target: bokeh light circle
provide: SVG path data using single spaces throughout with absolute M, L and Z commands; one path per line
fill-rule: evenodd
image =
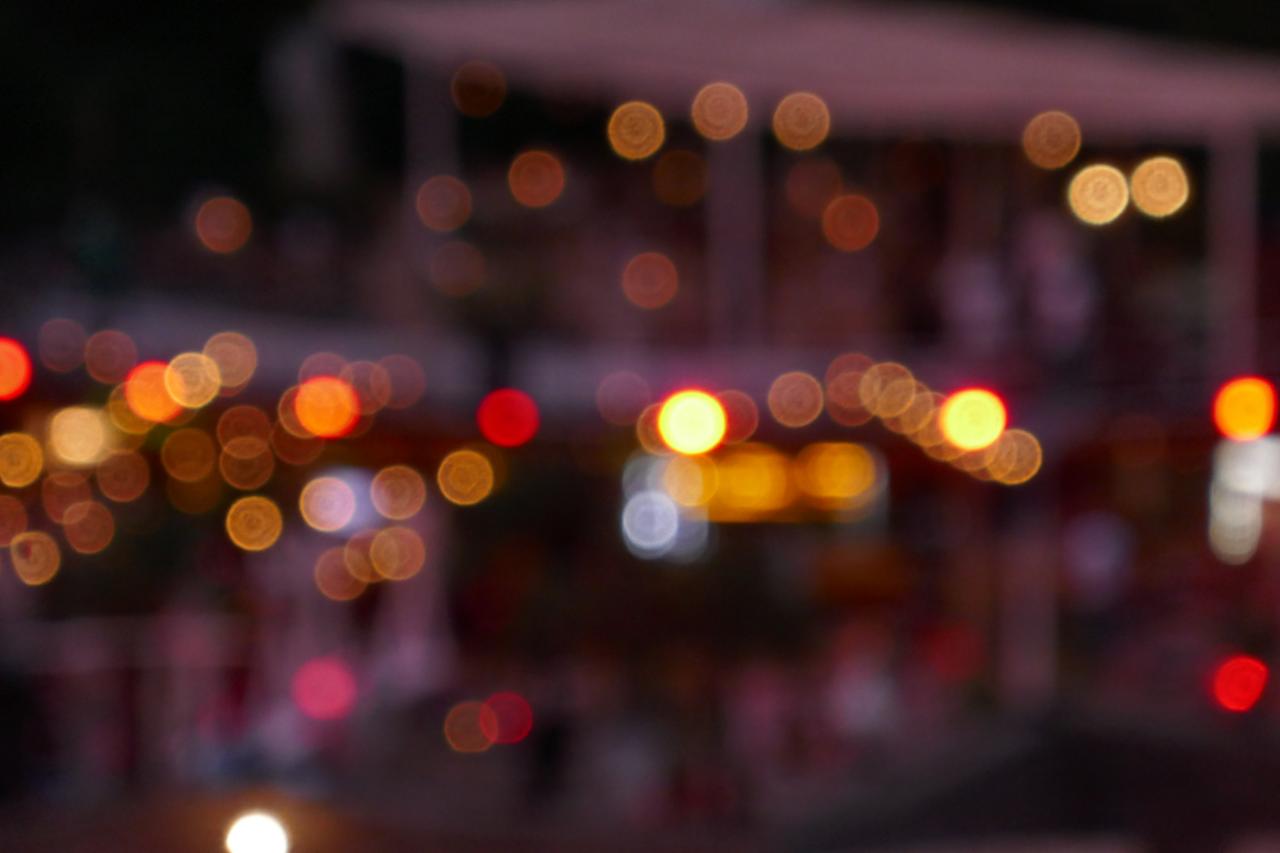
M 639 101 L 631 101 L 618 106 L 611 115 L 607 127 L 607 134 L 610 145 L 616 154 L 627 160 L 641 160 L 651 156 L 659 150 L 665 140 L 665 124 L 660 112 L 650 104 Z
M 95 480 L 99 490 L 105 498 L 118 503 L 126 503 L 137 499 L 144 494 L 149 485 L 151 473 L 149 463 L 140 453 L 131 450 L 115 451 L 107 456 L 98 464 L 95 473 Z
M 471 192 L 465 183 L 452 175 L 439 175 L 428 179 L 419 188 L 415 201 L 416 208 L 420 221 L 429 229 L 439 232 L 450 232 L 462 227 L 470 217 L 472 208 Z
M 353 600 L 361 595 L 367 587 L 367 581 L 355 575 L 348 569 L 345 551 L 345 547 L 333 547 L 324 551 L 317 559 L 313 569 L 314 582 L 318 590 L 327 598 L 336 602 L 344 602 Z
M 13 488 L 22 488 L 35 481 L 39 476 L 44 466 L 44 454 L 39 442 L 27 433 L 14 432 L 0 435 L 0 483 Z
M 385 518 L 396 520 L 403 520 L 411 517 L 420 511 L 427 497 L 426 486 L 422 476 L 414 469 L 406 465 L 393 465 L 382 469 L 374 477 L 370 486 L 371 501 L 376 511 Z
M 193 483 L 203 480 L 211 474 L 217 461 L 217 452 L 212 439 L 204 430 L 197 428 L 186 428 L 175 431 L 168 436 L 161 448 L 161 461 L 169 476 L 182 482 Z
M 678 290 L 678 272 L 673 262 L 665 255 L 659 252 L 645 252 L 635 256 L 627 263 L 622 275 L 622 290 L 627 299 L 633 304 L 643 309 L 652 310 L 662 307 L 674 298 Z
M 353 430 L 359 417 L 359 404 L 355 393 L 350 384 L 335 376 L 316 376 L 303 382 L 298 386 L 293 402 L 293 410 L 300 425 L 312 435 L 324 438 L 335 438 L 345 436 Z
M 0 402 L 7 402 L 18 398 L 27 390 L 31 383 L 32 371 L 31 361 L 26 349 L 21 343 L 11 338 L 0 337 Z
M 509 691 L 492 694 L 484 703 L 490 714 L 480 716 L 479 720 L 482 730 L 491 741 L 498 744 L 513 744 L 524 740 L 532 730 L 533 722 L 533 713 L 528 701 L 518 693 Z
M 785 96 L 778 105 L 773 116 L 772 125 L 775 136 L 782 145 L 793 150 L 802 151 L 814 148 L 826 140 L 830 127 L 830 116 L 826 103 L 818 95 L 807 92 L 797 92 Z
M 493 744 L 493 740 L 486 734 L 486 730 L 496 730 L 497 724 L 492 717 L 492 711 L 479 701 L 465 701 L 456 704 L 447 712 L 443 725 L 443 734 L 446 742 L 453 751 L 464 754 L 486 752 Z
M 442 495 L 451 503 L 462 506 L 474 505 L 484 500 L 493 490 L 495 483 L 495 474 L 492 463 L 484 455 L 472 450 L 463 449 L 451 452 L 441 461 L 437 473 L 437 484 Z
M 228 830 L 224 842 L 227 853 L 288 853 L 290 845 L 288 835 L 282 823 L 273 815 L 263 812 L 250 812 L 237 817 Z
M 824 237 L 831 246 L 843 252 L 861 251 L 873 242 L 879 231 L 879 214 L 874 204 L 863 195 L 848 194 L 835 197 L 827 204 L 822 215 L 822 228 Z
M 324 721 L 342 719 L 349 716 L 355 705 L 357 697 L 357 685 L 352 669 L 340 658 L 333 655 L 310 659 L 297 669 L 291 681 L 291 693 L 295 704 L 302 713 L 312 719 Z
M 87 336 L 82 324 L 68 318 L 58 317 L 46 321 L 39 330 L 37 341 L 37 349 L 41 363 L 50 370 L 59 373 L 67 373 L 82 365 L 84 361 Z
M 110 510 L 101 503 L 91 500 L 87 500 L 70 505 L 63 516 L 63 534 L 70 548 L 80 554 L 95 554 L 104 550 L 113 540 L 115 533 L 115 522 Z
M 124 392 L 125 400 L 132 412 L 141 419 L 155 423 L 170 421 L 180 415 L 184 408 L 168 393 L 165 378 L 168 364 L 160 361 L 147 361 L 135 366 L 128 374 L 124 384 Z
M 1022 147 L 1027 158 L 1036 166 L 1050 170 L 1061 168 L 1073 160 L 1081 147 L 1082 138 L 1079 126 L 1073 117 L 1062 111 L 1053 110 L 1039 113 L 1026 124 L 1022 135 Z
M 258 366 L 258 355 L 256 347 L 250 338 L 243 334 L 232 331 L 225 331 L 214 334 L 207 340 L 202 350 L 202 354 L 213 362 L 217 369 L 221 382 L 223 393 L 230 394 L 244 388 L 250 381 Z
M 1248 441 L 1259 437 L 1269 432 L 1275 423 L 1277 407 L 1277 398 L 1275 389 L 1271 382 L 1261 376 L 1244 376 L 1227 381 L 1218 391 L 1213 402 L 1213 420 L 1220 433 L 1226 438 L 1237 441 Z
M 1157 156 L 1146 159 L 1135 168 L 1130 178 L 1131 195 L 1135 207 L 1148 217 L 1163 218 L 1172 215 L 1184 207 L 1190 196 L 1190 184 L 1185 170 L 1179 161 L 1169 156 Z
M 1082 168 L 1072 179 L 1068 187 L 1067 198 L 1069 206 L 1075 216 L 1084 223 L 1097 226 L 1108 224 L 1120 216 L 1128 205 L 1129 195 L 1127 179 L 1121 171 L 1107 164 L 1094 164 Z
M 369 559 L 374 569 L 379 575 L 388 580 L 403 580 L 413 577 L 424 567 L 426 559 L 426 547 L 420 535 L 409 527 L 397 526 L 384 529 L 376 534 L 369 545 Z
M 1269 673 L 1268 667 L 1259 659 L 1245 655 L 1235 655 L 1223 661 L 1215 670 L 1212 683 L 1212 690 L 1214 698 L 1223 709 L 1241 714 L 1251 709 L 1260 699 L 1268 681 Z
M 357 508 L 355 493 L 344 481 L 335 477 L 326 476 L 316 478 L 308 482 L 302 490 L 299 499 L 299 511 L 306 524 L 316 530 L 323 532 L 333 532 L 341 529 L 349 524 L 354 516 Z
M 507 88 L 505 77 L 498 67 L 488 62 L 473 60 L 465 63 L 457 69 L 451 81 L 451 95 L 456 108 L 465 115 L 472 118 L 484 118 L 490 116 L 500 108 L 505 99 Z
M 191 409 L 201 408 L 217 397 L 223 385 L 221 374 L 217 364 L 213 359 L 202 353 L 189 352 L 180 354 L 171 359 L 166 367 L 164 375 L 165 388 L 171 398 L 181 406 Z
M 493 444 L 503 447 L 515 447 L 525 444 L 533 438 L 538 430 L 540 419 L 538 408 L 533 399 L 525 392 L 512 388 L 503 388 L 491 392 L 484 397 L 477 409 L 476 420 L 482 435 Z
M 768 408 L 776 421 L 786 427 L 797 428 L 810 424 L 818 418 L 824 407 L 824 396 L 822 386 L 812 375 L 802 371 L 792 371 L 781 375 L 774 380 L 768 392 L 767 401 Z
M 694 97 L 691 108 L 691 119 L 696 131 L 706 139 L 713 141 L 723 141 L 733 138 L 745 128 L 749 117 L 748 100 L 739 88 L 727 82 L 714 82 L 701 88 Z
M 44 531 L 25 531 L 14 536 L 9 545 L 10 562 L 15 573 L 21 582 L 29 586 L 38 586 L 49 582 L 58 572 L 61 562 L 61 552 L 55 540 Z
M 521 153 L 514 159 L 508 172 L 508 186 L 513 196 L 520 205 L 532 208 L 546 207 L 555 202 L 564 191 L 566 180 L 564 167 L 556 156 L 546 151 L 532 150 Z
M 138 355 L 135 343 L 125 332 L 109 329 L 97 332 L 90 336 L 85 343 L 84 352 L 84 364 L 89 375 L 97 381 L 106 384 L 112 384 L 120 382 L 126 378 L 137 363 Z
M 993 444 L 1004 430 L 1007 418 L 1005 406 L 998 396 L 989 390 L 978 388 L 967 388 L 955 392 L 947 397 L 939 413 L 939 424 L 946 439 L 953 445 L 963 450 L 980 450 Z
M 266 497 L 254 495 L 240 498 L 233 503 L 228 510 L 225 521 L 225 526 L 229 537 L 236 546 L 248 551 L 262 551 L 274 545 L 283 530 L 283 517 L 278 507 L 273 501 Z
M 719 445 L 724 438 L 727 426 L 725 411 L 719 400 L 705 391 L 691 389 L 674 393 L 663 402 L 657 414 L 657 428 L 662 441 L 671 449 L 679 453 L 690 455 L 705 453 Z
M 201 204 L 196 213 L 194 227 L 198 239 L 205 248 L 217 254 L 231 254 L 242 248 L 250 238 L 253 225 L 250 211 L 244 203 L 234 197 L 222 196 L 209 199 Z

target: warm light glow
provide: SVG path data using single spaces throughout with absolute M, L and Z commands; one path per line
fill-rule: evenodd
M 479 723 L 486 736 L 493 742 L 499 744 L 513 744 L 522 741 L 532 731 L 533 721 L 532 710 L 527 700 L 516 692 L 500 692 L 492 695 L 484 701 L 485 708 L 491 713 L 479 715 Z
M 812 503 L 820 508 L 834 510 L 856 508 L 866 501 L 876 483 L 877 469 L 875 460 L 866 448 L 858 444 L 839 442 L 822 442 L 805 446 L 794 460 L 795 481 L 803 495 Z
M 31 382 L 32 370 L 30 358 L 24 346 L 12 338 L 0 337 L 0 403 L 16 399 L 26 391 Z
M 692 103 L 691 116 L 694 127 L 701 136 L 712 141 L 723 141 L 733 138 L 745 128 L 749 115 L 747 99 L 739 88 L 727 82 L 717 82 L 706 85 L 697 92 Z
M 824 236 L 830 245 L 841 251 L 854 252 L 866 248 L 875 238 L 879 230 L 879 214 L 874 204 L 864 196 L 855 194 L 837 196 L 827 204 L 822 215 L 822 227 Z
M 72 371 L 84 363 L 85 347 L 87 336 L 84 329 L 79 323 L 67 318 L 53 318 L 43 324 L 38 332 L 37 348 L 40 360 L 45 367 L 54 372 L 65 373 Z
M 675 266 L 667 256 L 658 252 L 646 252 L 635 256 L 627 263 L 622 276 L 622 290 L 627 299 L 638 307 L 651 310 L 664 306 L 674 298 L 678 289 L 678 274 Z
M 381 576 L 389 580 L 403 580 L 413 577 L 423 568 L 426 558 L 426 547 L 418 533 L 407 527 L 387 527 L 376 534 L 369 546 L 369 559 L 375 571 Z
M 150 467 L 146 459 L 136 451 L 129 450 L 111 453 L 99 463 L 95 472 L 95 478 L 99 491 L 108 499 L 118 503 L 130 502 L 140 497 L 148 488 L 150 481 Z
M 1022 145 L 1027 158 L 1038 167 L 1051 170 L 1061 168 L 1073 160 L 1081 147 L 1082 135 L 1076 120 L 1066 113 L 1054 110 L 1041 113 L 1030 120 L 1023 131 Z
M 225 839 L 226 853 L 288 853 L 289 847 L 288 836 L 281 822 L 274 816 L 265 812 L 252 812 L 239 816 L 230 826 Z
M 196 409 L 205 406 L 217 396 L 223 385 L 220 372 L 216 363 L 209 357 L 201 353 L 190 352 L 181 354 L 172 358 L 166 368 L 164 376 L 165 389 L 174 401 L 185 408 Z
M 1136 208 L 1145 215 L 1155 218 L 1167 217 L 1182 209 L 1190 196 L 1190 184 L 1182 164 L 1170 156 L 1158 156 L 1146 159 L 1135 168 L 1130 178 L 1130 185 L 1133 202 Z
M 236 546 L 248 551 L 260 551 L 271 547 L 278 540 L 283 528 L 283 519 L 280 511 L 276 504 L 268 498 L 254 495 L 240 498 L 231 505 L 226 515 L 225 526 L 229 537 Z
M 313 529 L 324 532 L 334 532 L 348 525 L 354 516 L 356 509 L 356 500 L 354 492 L 346 483 L 335 477 L 319 477 L 308 482 L 302 490 L 299 499 L 299 510 L 304 521 Z
M 718 487 L 718 474 L 715 462 L 705 456 L 673 456 L 668 458 L 662 468 L 661 484 L 663 489 L 670 498 L 678 504 L 685 507 L 701 507 L 709 503 Z
M 595 397 L 598 410 L 605 421 L 618 426 L 628 426 L 634 424 L 639 415 L 650 402 L 651 395 L 648 383 L 636 373 L 628 371 L 617 371 L 604 377 L 598 385 Z
M 885 398 L 892 397 L 901 398 L 910 395 L 910 402 L 899 414 L 885 418 L 883 422 L 886 428 L 912 438 L 925 428 L 934 416 L 936 405 L 933 392 L 922 383 L 913 380 L 910 387 L 894 385 L 886 390 Z
M 125 385 L 116 385 L 109 394 L 106 405 L 107 416 L 114 428 L 125 435 L 131 437 L 135 440 L 147 433 L 155 426 L 154 422 L 139 417 L 129 405 L 125 395 L 126 389 Z
M 1276 418 L 1277 402 L 1275 387 L 1267 380 L 1257 376 L 1245 376 L 1230 380 L 1219 389 L 1213 403 L 1213 417 L 1215 425 L 1224 437 L 1238 441 L 1252 440 L 1269 432 L 1273 426 Z
M 168 392 L 165 381 L 167 363 L 159 361 L 148 361 L 137 365 L 129 372 L 124 385 L 125 400 L 133 413 L 144 420 L 156 423 L 172 420 L 182 412 L 183 408 Z
M 979 388 L 971 388 L 958 391 L 948 396 L 939 413 L 939 423 L 945 438 L 953 445 L 963 450 L 978 450 L 988 447 L 999 438 L 1006 425 L 1006 413 L 1004 405 L 998 396 L 988 390 Z
M 367 587 L 367 582 L 355 576 L 348 570 L 344 547 L 334 547 L 326 550 L 317 558 L 313 574 L 316 587 L 325 597 L 333 601 L 342 602 L 353 600 L 361 595 Z
M 660 112 L 650 104 L 639 101 L 631 101 L 621 105 L 614 110 L 607 125 L 607 134 L 610 145 L 620 157 L 630 160 L 639 160 L 647 158 L 657 152 L 665 140 L 665 125 Z
M 800 215 L 812 219 L 820 218 L 831 202 L 842 193 L 843 179 L 840 167 L 831 159 L 824 157 L 810 157 L 797 161 L 788 171 L 785 183 L 785 193 L 789 205 Z
M 255 372 L 258 364 L 257 350 L 251 339 L 240 333 L 232 331 L 224 331 L 211 336 L 205 344 L 202 351 L 203 355 L 212 360 L 218 372 L 223 394 L 232 394 L 247 386 Z
M 1242 713 L 1252 709 L 1261 697 L 1268 681 L 1269 673 L 1268 667 L 1259 659 L 1245 655 L 1237 655 L 1226 659 L 1217 668 L 1213 676 L 1212 689 L 1214 698 L 1223 709 L 1238 713 Z
M 889 418 L 902 414 L 913 402 L 918 384 L 910 370 L 901 364 L 894 362 L 880 362 L 867 367 L 859 382 L 858 393 L 863 406 L 874 415 L 881 418 Z
M 437 483 L 442 495 L 452 503 L 463 506 L 474 505 L 484 500 L 494 490 L 495 476 L 493 466 L 485 456 L 475 451 L 463 449 L 451 452 L 441 461 L 437 474 Z
M 454 705 L 449 711 L 444 721 L 443 732 L 446 742 L 453 751 L 460 753 L 483 753 L 492 746 L 494 741 L 485 731 L 495 731 L 499 725 L 493 716 L 493 712 L 482 703 L 477 701 L 466 701 Z
M 476 420 L 482 435 L 493 444 L 503 447 L 515 447 L 525 444 L 533 438 L 537 431 L 540 419 L 538 409 L 532 398 L 522 391 L 512 388 L 494 390 L 486 395 L 477 409 Z
M 69 471 L 57 471 L 49 474 L 41 483 L 41 502 L 47 517 L 58 525 L 64 523 L 67 510 L 73 505 L 91 499 L 91 491 L 85 476 L 79 472 Z
M 454 239 L 439 246 L 432 254 L 428 272 L 431 283 L 441 292 L 452 297 L 462 297 L 474 292 L 484 285 L 486 274 L 486 263 L 483 253 L 470 243 Z
M 61 561 L 61 553 L 55 540 L 46 533 L 39 531 L 25 531 L 14 536 L 9 545 L 9 555 L 13 570 L 21 582 L 29 586 L 38 586 L 47 583 L 57 574 Z
M 343 562 L 346 570 L 354 579 L 366 585 L 384 580 L 374 568 L 369 553 L 372 542 L 380 531 L 376 529 L 365 529 L 357 532 L 351 536 L 343 546 Z
M 55 413 L 49 423 L 49 448 L 54 458 L 68 466 L 78 467 L 95 465 L 108 453 L 110 436 L 107 420 L 102 410 L 85 406 L 74 406 L 62 409 Z
M 825 102 L 817 95 L 806 92 L 797 92 L 785 96 L 775 110 L 772 123 L 773 131 L 780 144 L 793 150 L 802 151 L 814 148 L 826 140 L 830 127 L 830 116 Z
M 667 447 L 681 454 L 692 455 L 709 452 L 721 443 L 726 431 L 727 423 L 724 409 L 716 398 L 710 394 L 699 390 L 685 390 L 673 394 L 663 402 L 657 416 L 657 426 L 660 437 Z
M 44 465 L 44 455 L 40 445 L 33 437 L 25 433 L 8 433 L 0 436 L 0 483 L 13 488 L 22 488 L 33 482 L 39 477 Z
M 131 338 L 123 332 L 116 330 L 102 330 L 89 337 L 85 344 L 84 353 L 84 364 L 89 375 L 97 381 L 106 384 L 115 384 L 125 379 L 137 362 L 138 356 L 136 346 Z
M 795 499 L 788 460 L 785 456 L 770 446 L 756 443 L 745 443 L 724 450 L 717 460 L 719 486 L 708 509 L 710 519 L 714 521 L 751 521 L 786 508 Z
M 655 195 L 662 203 L 675 207 L 687 207 L 698 203 L 706 193 L 707 187 L 706 165 L 702 157 L 695 152 L 684 150 L 671 150 L 664 153 L 655 164 L 652 175 L 652 184 Z
M 436 232 L 446 232 L 453 231 L 463 226 L 470 217 L 472 209 L 471 193 L 464 182 L 452 175 L 439 175 L 428 179 L 419 188 L 416 198 L 416 208 L 419 218 L 426 227 Z
M 254 435 L 240 435 L 232 438 L 225 442 L 218 460 L 219 473 L 225 482 L 234 488 L 244 491 L 248 491 L 260 488 L 270 480 L 275 468 L 275 459 L 269 441 Z
M 1127 180 L 1121 171 L 1112 166 L 1104 164 L 1094 164 L 1083 168 L 1073 177 L 1068 187 L 1067 200 L 1074 215 L 1084 223 L 1092 225 L 1104 225 L 1113 221 L 1122 214 L 1128 204 L 1129 196 Z
M 18 499 L 10 495 L 0 495 L 0 548 L 8 547 L 15 536 L 27 530 L 29 518 L 26 509 Z
M 833 421 L 844 426 L 858 426 L 866 423 L 874 416 L 864 403 L 861 394 L 861 381 L 873 364 L 872 359 L 860 353 L 845 353 L 835 358 L 828 367 L 825 376 L 825 385 L 827 412 Z
M 243 247 L 249 239 L 252 231 L 252 218 L 248 209 L 242 202 L 233 197 L 214 197 L 201 204 L 196 214 L 194 225 L 196 236 L 206 249 L 219 254 L 234 253 Z
M 192 483 L 203 480 L 212 473 L 217 457 L 217 453 L 213 441 L 205 431 L 197 428 L 185 428 L 174 432 L 166 439 L 161 449 L 161 460 L 166 471 L 170 477 L 183 482 Z
M 427 496 L 425 481 L 417 471 L 406 465 L 393 465 L 382 469 L 373 478 L 370 488 L 371 500 L 376 511 L 384 517 L 394 520 L 404 520 L 417 514 L 423 506 Z
M 295 703 L 301 712 L 312 719 L 324 721 L 342 719 L 349 716 L 355 705 L 357 697 L 357 685 L 350 667 L 341 659 L 335 656 L 312 658 L 297 669 L 291 683 L 291 692 Z
M 564 191 L 566 180 L 564 169 L 559 159 L 549 152 L 538 150 L 522 152 L 513 161 L 508 173 L 508 187 L 517 202 L 527 207 L 536 208 L 546 207 L 555 202 Z
M 451 82 L 451 95 L 456 108 L 462 113 L 472 118 L 484 118 L 490 116 L 500 108 L 505 99 L 507 88 L 505 78 L 500 69 L 492 63 L 474 60 L 464 63 L 455 73 Z
M 350 385 L 335 376 L 317 376 L 301 383 L 297 389 L 293 409 L 299 423 L 310 434 L 324 438 L 334 438 L 346 435 L 353 429 L 359 416 L 358 400 Z
M 1043 455 L 1040 443 L 1032 433 L 1018 429 L 1011 429 L 1005 431 L 989 450 L 986 467 L 992 479 L 1005 485 L 1019 485 L 1032 479 L 1040 470 Z
M 90 499 L 73 504 L 67 508 L 63 518 L 63 533 L 69 546 L 75 551 L 82 554 L 97 554 L 108 546 L 114 537 L 115 531 L 115 522 L 110 510 L 102 504 Z
M 759 412 L 755 402 L 747 393 L 734 389 L 730 389 L 719 392 L 715 395 L 725 412 L 726 418 L 726 430 L 723 443 L 734 444 L 748 440 L 755 433 L 759 423 Z
M 784 426 L 795 428 L 806 426 L 816 420 L 823 410 L 824 398 L 821 384 L 811 375 L 802 371 L 793 371 L 780 375 L 771 385 L 767 399 L 768 408 L 776 421 Z

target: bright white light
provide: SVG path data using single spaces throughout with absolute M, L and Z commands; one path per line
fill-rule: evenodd
M 1208 537 L 1211 548 L 1216 556 L 1223 562 L 1236 565 L 1245 563 L 1255 555 L 1261 536 L 1263 516 L 1261 500 L 1256 496 L 1234 492 L 1215 483 L 1210 492 Z
M 274 816 L 265 812 L 251 812 L 240 816 L 233 822 L 226 835 L 225 846 L 228 853 L 287 853 L 289 846 L 288 836 L 281 822 Z
M 1280 440 L 1267 436 L 1249 441 L 1220 441 L 1214 453 L 1214 479 L 1216 483 L 1233 491 L 1247 495 L 1280 498 Z
M 651 559 L 665 555 L 675 543 L 680 527 L 680 519 L 678 507 L 665 493 L 650 490 L 637 493 L 628 499 L 622 511 L 621 526 L 624 540 L 629 549 L 638 556 Z

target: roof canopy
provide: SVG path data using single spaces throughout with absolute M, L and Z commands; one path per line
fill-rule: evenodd
M 780 97 L 796 89 L 817 92 L 828 102 L 835 128 L 846 135 L 921 134 L 963 138 L 1006 138 L 1036 112 L 1055 107 L 1076 114 L 1090 140 L 1199 142 L 1214 134 L 1280 126 L 1280 63 L 1268 59 L 1216 52 L 1107 32 L 967 10 L 861 4 L 753 2 L 746 0 L 490 0 L 418 3 L 383 0 L 350 0 L 328 6 L 328 20 L 341 37 L 393 54 L 407 62 L 448 70 L 468 59 L 486 59 L 502 67 L 513 87 L 548 94 L 611 102 L 642 97 L 673 113 L 683 112 L 700 86 L 719 79 L 735 83 L 747 93 L 757 122 L 764 120 Z

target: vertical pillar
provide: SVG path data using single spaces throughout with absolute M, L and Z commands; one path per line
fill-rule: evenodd
M 729 141 L 708 143 L 707 246 L 708 300 L 710 341 L 716 346 L 763 343 L 766 294 L 765 275 L 765 211 L 762 142 L 760 134 L 748 128 Z
M 1257 140 L 1253 128 L 1237 127 L 1220 131 L 1213 136 L 1209 148 L 1208 228 L 1209 249 L 1210 373 L 1212 378 L 1255 369 L 1257 362 L 1257 249 L 1258 243 Z

